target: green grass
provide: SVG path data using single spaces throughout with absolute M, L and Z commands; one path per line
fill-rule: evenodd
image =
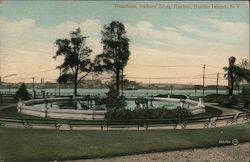
M 37 119 L 41 119 L 41 117 L 32 116 L 30 115 L 22 114 L 17 112 L 17 108 L 15 107 L 11 107 L 9 108 L 5 108 L 7 109 L 0 110 L 0 116 L 3 117 L 18 118 L 24 118 Z
M 220 146 L 219 141 L 238 139 L 240 143 L 250 141 L 250 127 L 248 122 L 248 124 L 234 125 L 222 128 L 215 128 L 192 130 L 168 130 L 134 131 L 73 131 L 51 130 L 27 129 L 0 128 L 0 156 L 2 160 L 17 161 L 26 161 L 30 160 L 35 161 L 78 159 L 124 155 L 151 152 L 186 149 L 195 148 L 199 148 L 215 146 Z
M 17 102 L 14 98 L 14 96 L 8 96 L 10 97 L 4 96 L 2 96 L 2 99 L 0 96 L 0 104 L 11 103 L 16 103 Z

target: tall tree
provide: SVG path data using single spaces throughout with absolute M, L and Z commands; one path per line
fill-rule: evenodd
M 129 59 L 130 54 L 129 47 L 129 40 L 126 35 L 126 32 L 124 24 L 118 21 L 113 21 L 108 25 L 104 25 L 104 29 L 101 31 L 102 37 L 101 43 L 103 44 L 103 52 L 100 54 L 96 56 L 95 62 L 99 65 L 99 69 L 103 70 L 101 71 L 106 71 L 113 72 L 113 73 L 115 77 L 116 85 L 116 89 L 119 95 L 121 77 L 123 76 L 123 72 L 125 67 L 126 66 Z
M 56 58 L 59 56 L 63 56 L 64 58 L 64 62 L 56 68 L 61 68 L 61 74 L 58 79 L 57 81 L 60 83 L 65 83 L 69 81 L 73 82 L 74 86 L 74 95 L 77 95 L 77 87 L 80 82 L 91 72 L 92 67 L 92 63 L 90 59 L 90 53 L 93 51 L 88 47 L 86 46 L 85 42 L 87 37 L 83 36 L 81 33 L 80 27 L 74 31 L 70 33 L 70 39 L 58 39 L 56 40 L 56 44 L 58 47 L 58 49 L 54 58 Z
M 249 63 L 247 59 L 242 59 L 239 65 L 239 66 L 243 68 L 248 69 L 250 68 L 249 65 Z
M 231 96 L 233 95 L 234 87 L 239 87 L 240 82 L 242 82 L 244 80 L 248 82 L 250 82 L 250 70 L 248 69 L 241 65 L 235 65 L 234 63 L 235 59 L 236 58 L 232 57 L 230 58 L 229 59 L 229 67 L 225 67 L 223 68 L 226 73 L 224 77 L 227 79 L 228 79 L 228 88 L 229 96 Z M 231 60 L 234 60 L 232 64 L 232 62 L 230 63 Z

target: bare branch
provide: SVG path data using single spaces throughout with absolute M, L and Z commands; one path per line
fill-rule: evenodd
M 77 83 L 78 84 L 79 84 L 81 80 L 87 76 L 90 72 L 88 72 L 80 78 Z

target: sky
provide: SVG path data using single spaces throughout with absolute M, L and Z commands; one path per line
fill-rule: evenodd
M 104 25 L 109 23 L 114 20 L 120 21 L 125 24 L 127 35 L 130 40 L 130 47 L 131 55 L 127 66 L 125 69 L 125 74 L 128 79 L 148 83 L 172 83 L 201 84 L 202 80 L 201 76 L 203 72 L 202 66 L 205 64 L 206 68 L 205 72 L 207 76 L 206 83 L 207 85 L 216 83 L 216 73 L 224 73 L 222 67 L 227 65 L 229 56 L 235 56 L 237 64 L 243 59 L 249 59 L 249 5 L 247 1 L 231 2 L 193 1 L 189 2 L 181 1 L 156 1 L 152 2 L 148 1 L 84 1 L 0 1 L 0 76 L 4 77 L 14 73 L 17 76 L 6 77 L 4 81 L 19 82 L 31 82 L 30 77 L 45 78 L 45 81 L 55 81 L 60 72 L 55 68 L 62 62 L 63 58 L 55 60 L 52 58 L 55 54 L 57 48 L 55 44 L 55 40 L 61 38 L 69 38 L 69 33 L 80 27 L 83 34 L 87 36 L 87 45 L 93 50 L 92 57 L 102 52 L 101 35 L 101 31 Z M 221 74 L 220 84 L 226 84 L 222 77 L 223 74 Z M 38 83 L 41 80 L 35 79 Z

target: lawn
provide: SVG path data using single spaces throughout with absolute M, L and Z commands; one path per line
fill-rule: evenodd
M 26 161 L 30 160 L 35 161 L 59 160 L 76 159 L 82 159 L 99 157 L 103 157 L 123 155 L 152 152 L 198 148 L 224 145 L 219 141 L 231 141 L 234 139 L 238 139 L 240 143 L 250 141 L 250 127 L 248 122 L 247 124 L 234 125 L 222 128 L 215 128 L 191 130 L 161 130 L 139 131 L 74 131 L 52 130 L 26 129 L 0 128 L 0 156 L 2 160 L 17 161 Z
M 17 112 L 17 108 L 15 107 L 9 107 L 11 108 L 6 108 L 2 110 L 0 110 L 0 115 L 1 117 L 18 118 L 28 118 L 37 119 L 41 119 L 41 117 L 32 116 L 30 115 L 22 114 Z

